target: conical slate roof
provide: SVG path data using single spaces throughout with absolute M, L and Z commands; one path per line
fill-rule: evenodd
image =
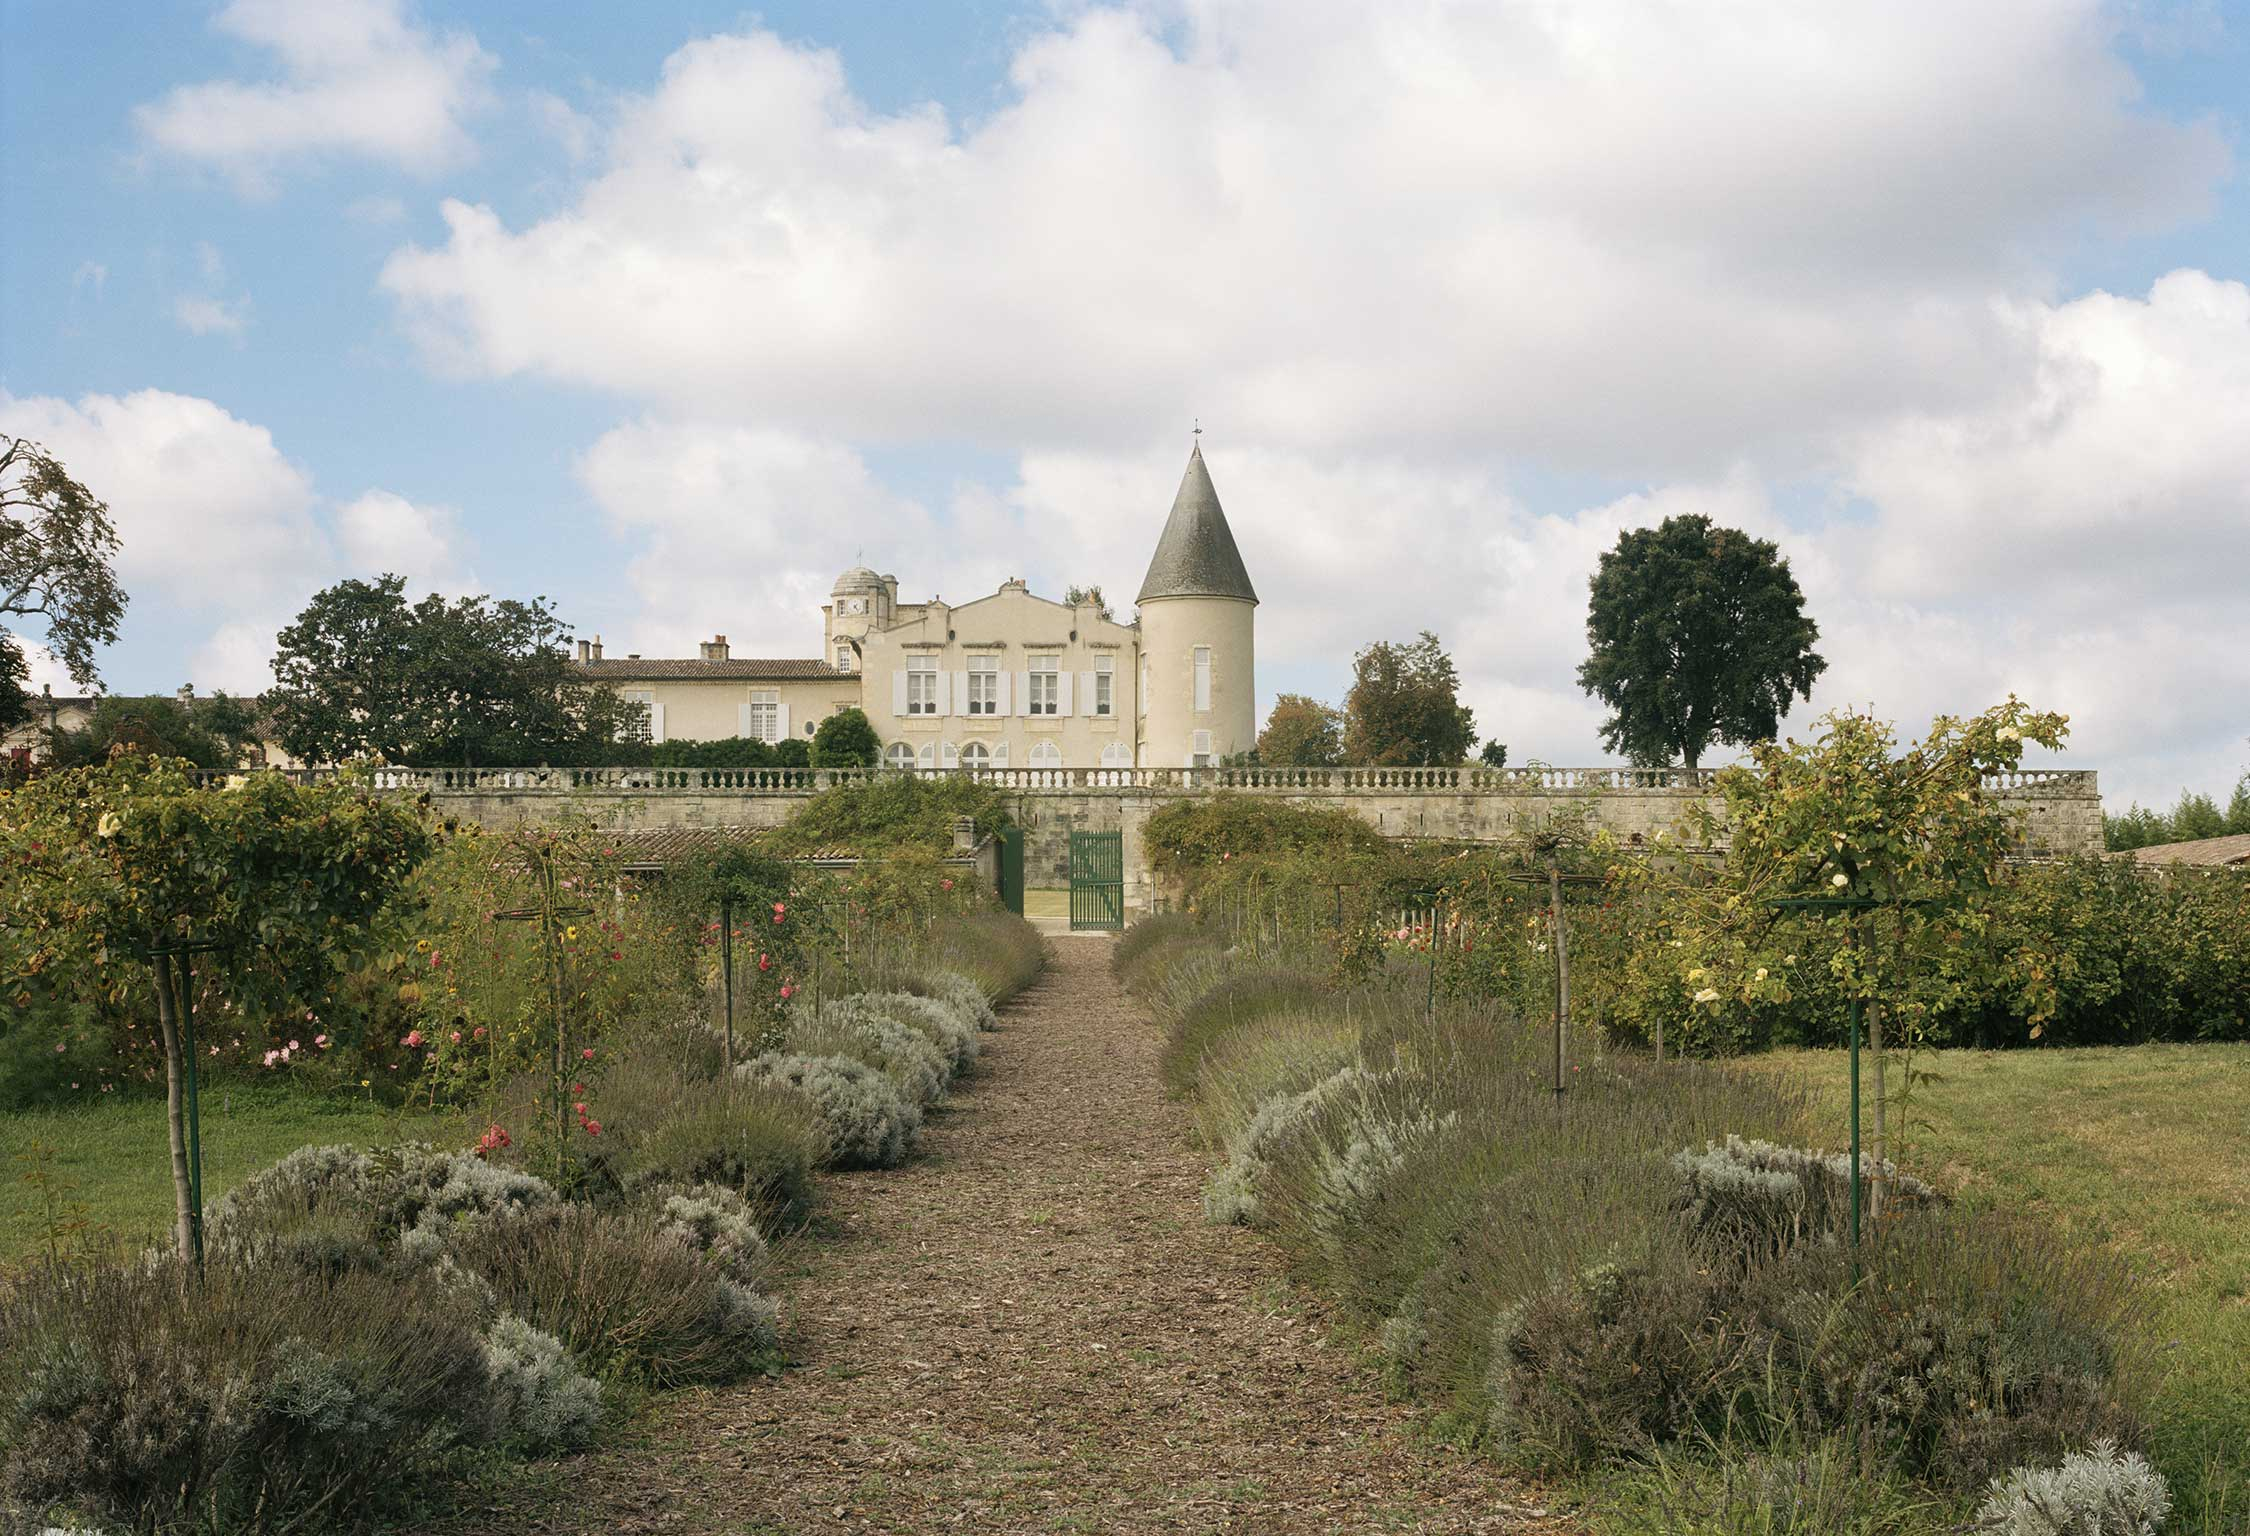
M 1211 596 L 1258 601 L 1197 444 L 1193 449 L 1172 508 L 1136 601 L 1187 596 Z

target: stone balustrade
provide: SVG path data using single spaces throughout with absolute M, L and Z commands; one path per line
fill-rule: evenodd
M 1709 793 L 1719 770 L 1621 767 L 1567 768 L 1540 766 L 1500 769 L 1465 767 L 1231 768 L 881 769 L 605 767 L 376 768 L 369 770 L 376 788 L 438 794 L 527 794 L 562 793 L 808 795 L 834 786 L 906 773 L 928 777 L 963 774 L 1005 789 L 1065 791 L 1263 792 L 1287 795 L 1400 794 Z M 2029 793 L 2066 798 L 2099 798 L 2096 770 L 2028 769 L 1987 776 L 1984 787 L 1999 793 Z M 302 783 L 334 777 L 337 769 L 272 769 Z M 199 772 L 198 779 L 212 785 L 233 776 L 223 772 Z

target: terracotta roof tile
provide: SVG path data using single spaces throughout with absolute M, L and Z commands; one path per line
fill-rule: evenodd
M 706 660 L 695 658 L 609 658 L 575 663 L 583 670 L 603 680 L 797 680 L 858 679 L 858 673 L 842 671 L 820 660 L 803 658 Z
M 2130 851 L 2129 856 L 2138 863 L 2152 865 L 2184 865 L 2214 867 L 2250 866 L 2250 834 L 2239 834 L 2189 841 L 2149 846 Z

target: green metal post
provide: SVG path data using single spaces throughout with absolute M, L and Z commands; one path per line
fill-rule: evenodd
M 735 999 L 732 941 L 731 895 L 721 894 L 722 960 L 725 1020 L 724 1066 L 731 1071 L 734 1054 Z
M 1862 1001 L 1855 996 L 1850 1003 L 1850 1128 L 1851 1158 L 1850 1226 L 1854 1260 L 1854 1275 L 1856 1283 L 1861 1227 L 1861 1186 L 1860 1065 L 1862 1022 Z
M 187 1067 L 187 1135 L 190 1167 L 191 1241 L 194 1261 L 199 1272 L 204 1262 L 202 1170 L 200 1148 L 198 1050 L 190 976 L 186 957 L 177 957 L 179 982 L 175 995 L 178 1000 L 176 1006 L 182 1025 Z M 168 964 L 164 981 L 167 986 L 173 985 Z

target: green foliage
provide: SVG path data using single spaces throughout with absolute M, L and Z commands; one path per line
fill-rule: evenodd
M 1478 760 L 1483 766 L 1493 769 L 1502 769 L 1506 768 L 1508 750 L 1505 744 L 1495 738 L 1486 740 L 1478 755 Z
M 1284 693 L 1276 697 L 1267 722 L 1256 741 L 1255 756 L 1260 767 L 1334 767 L 1343 761 L 1344 712 L 1302 694 Z
M 767 839 L 766 846 L 781 856 L 842 848 L 867 856 L 910 845 L 940 853 L 951 851 L 956 821 L 972 819 L 980 833 L 996 833 L 1013 824 L 1005 792 L 967 775 L 928 776 L 899 774 L 833 786 L 813 796 Z
M 1715 524 L 1701 514 L 1670 517 L 1656 528 L 1628 530 L 1602 559 L 1591 583 L 1588 625 L 1589 657 L 1579 670 L 1581 686 L 1614 711 L 1603 727 L 1604 744 L 1638 764 L 1663 766 L 1679 758 L 1692 770 L 1713 742 L 1745 744 L 1772 739 L 1793 695 L 1806 697 L 1827 663 L 1811 649 L 1819 628 L 1804 612 L 1803 596 L 1775 544 Z
M 1090 605 L 1095 608 L 1099 617 L 1105 621 L 1114 621 L 1114 615 L 1099 584 L 1081 586 L 1073 584 L 1067 588 L 1063 600 L 1065 604 L 1073 607 Z
M 661 1072 L 615 1087 L 610 1098 L 608 1130 L 616 1136 L 626 1181 L 634 1186 L 718 1186 L 739 1195 L 771 1226 L 799 1224 L 811 1211 L 815 1191 L 813 1170 L 828 1159 L 827 1135 L 818 1108 L 796 1093 L 730 1076 L 707 1078 Z
M 878 762 L 881 750 L 880 739 L 864 713 L 859 708 L 844 708 L 826 717 L 817 726 L 810 748 L 810 766 L 817 768 L 871 768 Z
M 1472 711 L 1459 703 L 1457 670 L 1434 633 L 1424 630 L 1414 642 L 1374 642 L 1354 657 L 1354 680 L 1346 699 L 1342 752 L 1353 765 L 1446 766 L 1464 763 L 1475 740 Z
M 241 767 L 258 742 L 256 714 L 249 704 L 220 693 L 190 701 L 167 695 L 127 698 L 111 696 L 97 702 L 83 728 L 57 732 L 51 762 L 60 767 L 99 766 L 118 750 L 138 751 L 157 757 L 185 759 L 206 771 Z
M 579 1370 L 558 1338 L 509 1314 L 497 1320 L 482 1339 L 491 1422 L 487 1435 L 496 1443 L 528 1455 L 548 1455 L 580 1449 L 591 1440 L 601 1418 L 601 1384 Z
M 473 596 L 450 601 L 434 593 L 411 605 L 404 597 L 405 578 L 387 574 L 372 582 L 350 579 L 319 592 L 279 637 L 274 669 L 278 684 L 267 696 L 283 746 L 300 761 L 333 762 L 369 757 L 414 765 L 530 763 L 618 739 L 638 712 L 567 659 L 569 632 L 543 598 L 522 601 Z
M 46 630 L 44 645 L 82 686 L 98 682 L 94 650 L 116 642 L 127 599 L 112 569 L 120 545 L 107 507 L 39 445 L 23 438 L 0 436 L 0 621 L 39 619 Z M 0 624 L 0 730 L 18 724 L 28 713 L 23 645 L 6 624 Z
M 997 1006 L 1020 994 L 1038 978 L 1049 957 L 1045 941 L 1028 921 L 1012 913 L 988 908 L 939 919 L 928 931 L 925 950 L 929 964 L 937 969 L 958 971 L 974 982 L 990 1005 Z
M 1303 806 L 1270 797 L 1225 793 L 1172 799 L 1149 817 L 1144 830 L 1145 847 L 1154 872 L 1162 878 L 1182 881 L 1192 889 L 1200 879 L 1215 874 L 1214 866 L 1253 854 L 1266 857 L 1284 853 L 1331 855 L 1379 853 L 1385 840 L 1362 818 L 1343 808 Z

